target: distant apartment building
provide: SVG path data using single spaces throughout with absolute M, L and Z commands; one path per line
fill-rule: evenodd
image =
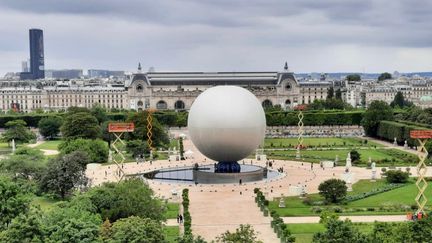
M 121 77 L 125 76 L 125 72 L 123 71 L 117 71 L 105 70 L 93 69 L 89 69 L 88 72 L 88 77 L 91 78 L 102 78 L 117 77 Z
M 21 80 L 25 80 L 30 79 L 30 80 L 41 79 L 45 79 L 44 64 L 44 50 L 43 35 L 43 31 L 39 29 L 30 29 L 29 32 L 30 54 L 30 70 L 27 72 L 23 72 L 19 75 Z
M 66 69 L 62 70 L 45 70 L 45 77 L 48 79 L 78 79 L 83 77 L 83 70 L 79 69 Z
M 99 104 L 107 108 L 128 109 L 140 110 L 150 108 L 161 110 L 188 110 L 198 95 L 209 88 L 218 85 L 234 85 L 243 87 L 255 94 L 264 107 L 279 106 L 285 109 L 291 109 L 300 104 L 308 104 L 317 99 L 325 99 L 331 83 L 324 81 L 299 81 L 295 78 L 294 73 L 285 70 L 281 72 L 164 72 L 135 73 L 124 83 L 115 83 L 100 79 L 59 81 L 45 81 L 37 87 L 34 83 L 28 83 L 22 85 L 12 82 L 4 82 L 0 88 L 0 94 L 5 98 L 0 100 L 0 110 L 6 111 L 11 108 L 11 104 L 18 104 L 22 111 L 27 112 L 39 108 L 46 110 L 64 110 L 71 106 L 88 107 Z

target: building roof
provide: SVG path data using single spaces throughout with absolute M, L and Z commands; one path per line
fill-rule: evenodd
M 150 85 L 217 85 L 277 85 L 282 80 L 289 78 L 295 80 L 293 73 L 287 72 L 282 73 L 274 72 L 151 72 L 147 73 L 138 73 L 133 75 L 131 82 L 125 85 L 128 86 L 137 80 L 144 80 Z

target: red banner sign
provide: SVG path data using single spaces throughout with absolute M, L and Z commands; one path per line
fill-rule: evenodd
M 108 131 L 111 132 L 133 132 L 134 130 L 134 123 L 109 123 L 108 126 Z
M 421 139 L 432 138 L 432 130 L 414 130 L 410 132 L 410 137 L 413 138 L 417 138 Z

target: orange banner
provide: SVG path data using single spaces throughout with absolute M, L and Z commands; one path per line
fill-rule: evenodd
M 108 131 L 111 132 L 133 132 L 134 130 L 134 123 L 109 123 L 108 126 Z
M 420 138 L 418 139 L 427 138 L 432 138 L 432 130 L 413 130 L 411 131 L 410 132 L 410 137 L 413 138 Z

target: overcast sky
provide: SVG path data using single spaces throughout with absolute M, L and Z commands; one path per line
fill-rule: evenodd
M 145 71 L 152 66 L 158 71 L 281 71 L 286 60 L 293 72 L 335 72 L 432 71 L 432 0 L 426 0 L 283 0 L 151 0 L 7 0 L 0 0 L 0 75 L 10 71 L 21 71 L 21 61 L 29 58 L 28 28 L 42 28 L 44 32 L 46 69 L 80 68 L 85 69 L 95 68 L 134 71 L 140 61 Z

